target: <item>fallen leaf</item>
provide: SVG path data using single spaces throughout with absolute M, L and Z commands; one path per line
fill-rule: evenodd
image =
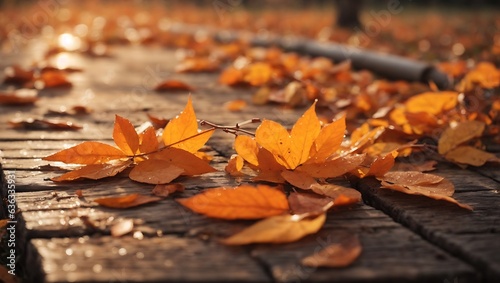
M 459 145 L 472 139 L 481 136 L 485 128 L 484 122 L 478 121 L 466 121 L 464 122 L 458 123 L 453 126 L 446 128 L 439 138 L 438 145 L 438 152 L 441 154 L 445 154 Z
M 165 145 L 176 148 L 182 149 L 192 153 L 198 151 L 208 140 L 212 136 L 213 130 L 209 130 L 202 134 L 199 134 L 198 129 L 198 123 L 192 104 L 191 96 L 189 97 L 186 106 L 182 112 L 168 123 L 165 128 L 162 137 Z
M 224 105 L 225 109 L 226 109 L 232 112 L 238 112 L 244 109 L 247 105 L 246 101 L 245 100 L 237 99 L 239 100 L 234 100 L 226 102 Z
M 451 197 L 454 192 L 454 186 L 450 181 L 439 176 L 430 174 L 413 171 L 409 171 L 407 172 L 388 172 L 382 177 L 377 177 L 381 182 L 381 188 L 391 189 L 408 194 L 417 195 L 421 195 L 438 200 L 444 200 L 455 204 L 461 207 L 470 210 L 474 210 L 469 205 L 461 203 Z
M 291 210 L 293 214 L 316 213 L 324 211 L 323 209 L 325 206 L 333 201 L 331 198 L 317 195 L 318 194 L 305 193 L 291 192 L 288 198 L 289 205 Z
M 284 183 L 285 179 L 281 175 L 282 170 L 283 171 L 287 169 L 282 165 L 277 162 L 272 153 L 267 150 L 261 147 L 258 152 L 257 156 L 259 167 L 258 166 L 259 171 L 257 176 L 252 180 L 257 181 L 266 181 L 276 183 Z
M 99 142 L 87 141 L 67 149 L 62 150 L 52 155 L 43 158 L 43 160 L 50 161 L 60 161 L 69 164 L 98 164 L 105 163 L 111 160 L 121 159 L 127 157 L 122 151 L 110 145 Z
M 170 120 L 169 119 L 157 117 L 149 113 L 147 115 L 149 119 L 153 125 L 155 129 L 161 129 L 165 128 L 167 124 L 168 124 Z
M 19 89 L 14 91 L 8 92 L 0 92 L 0 105 L 20 106 L 21 105 L 32 105 L 39 99 L 37 90 L 29 89 Z
M 475 166 L 483 166 L 487 162 L 500 162 L 500 158 L 498 158 L 495 154 L 486 152 L 482 150 L 475 148 L 471 146 L 460 146 L 451 150 L 446 153 L 445 158 L 453 162 Z
M 89 108 L 85 106 L 80 105 L 76 105 L 69 108 L 65 106 L 60 106 L 59 109 L 50 109 L 43 115 L 48 116 L 68 116 L 83 115 L 87 115 L 91 113 L 92 113 L 92 109 Z
M 148 127 L 148 128 L 138 135 L 139 141 L 139 152 L 144 154 L 145 153 L 152 153 L 158 150 L 159 145 L 155 129 L 152 127 Z
M 323 163 L 314 163 L 304 164 L 296 169 L 298 171 L 304 172 L 311 176 L 315 178 L 332 178 L 340 176 L 356 168 L 363 162 L 365 158 L 365 154 L 352 154 L 344 157 L 340 157 L 333 160 L 327 161 Z
M 417 171 L 421 172 L 432 171 L 436 169 L 435 166 L 437 165 L 437 161 L 433 160 L 428 160 L 430 161 L 426 161 L 419 163 L 409 163 L 397 162 L 393 168 L 391 169 L 394 171 Z
M 458 102 L 458 93 L 451 91 L 443 91 L 441 92 L 428 92 L 422 93 L 418 95 L 413 96 L 406 101 L 405 106 L 407 112 L 415 113 L 420 112 L 424 112 L 435 115 L 439 114 L 446 110 L 450 110 L 456 106 Z
M 395 159 L 398 155 L 397 151 L 393 151 L 385 155 L 377 156 L 373 162 L 371 164 L 368 171 L 360 177 L 373 176 L 383 176 L 393 167 L 395 163 Z
M 242 176 L 243 174 L 241 171 L 244 165 L 244 160 L 241 156 L 237 155 L 233 155 L 228 162 L 224 170 L 232 176 Z
M 331 184 L 313 184 L 310 189 L 314 192 L 320 195 L 326 196 L 330 198 L 334 201 L 334 206 L 341 206 L 354 204 L 360 202 L 362 198 L 361 193 L 357 190 L 339 185 Z
M 167 161 L 154 159 L 146 160 L 139 163 L 130 171 L 129 178 L 135 181 L 144 183 L 153 184 L 164 184 L 169 183 L 184 173 L 184 169 L 178 167 Z
M 154 89 L 156 91 L 190 91 L 190 92 L 194 91 L 194 88 L 185 83 L 181 81 L 175 80 L 165 80 L 157 85 Z
M 258 219 L 286 213 L 289 211 L 288 203 L 285 195 L 280 189 L 271 187 L 266 185 L 257 185 L 257 187 L 246 185 L 242 185 L 234 188 L 217 188 L 204 190 L 203 192 L 192 197 L 183 199 L 177 199 L 178 202 L 196 212 L 213 218 L 230 219 Z
M 199 57 L 195 58 L 188 58 L 178 64 L 175 68 L 176 72 L 214 72 L 219 70 L 219 67 L 220 63 L 214 60 L 207 58 L 202 57 Z
M 352 264 L 360 255 L 362 251 L 362 247 L 357 235 L 350 235 L 343 238 L 340 242 L 332 244 L 317 252 L 302 259 L 301 264 L 311 267 L 330 267 L 337 268 L 346 267 Z
M 272 153 L 277 162 L 289 169 L 294 169 L 305 162 L 309 157 L 309 153 L 314 142 L 321 130 L 320 122 L 315 113 L 315 102 L 311 107 L 297 120 L 290 133 L 280 124 L 269 120 L 264 120 L 257 129 L 255 135 L 255 139 L 258 144 Z
M 304 218 L 299 215 L 282 215 L 270 217 L 260 221 L 232 236 L 221 241 L 227 245 L 243 245 L 255 243 L 273 243 L 277 244 L 282 243 L 287 243 L 296 241 L 310 234 L 313 234 L 320 230 L 326 219 L 326 214 L 323 213 L 311 219 L 309 218 Z
M 138 206 L 145 204 L 162 200 L 162 198 L 158 197 L 142 195 L 135 193 L 134 194 L 130 194 L 118 197 L 110 197 L 94 199 L 94 203 L 95 202 L 102 206 L 113 208 L 118 208 L 123 209 Z
M 51 178 L 51 180 L 56 182 L 76 180 L 81 178 L 97 180 L 100 179 L 114 176 L 123 171 L 131 165 L 133 161 L 125 161 L 109 164 L 106 163 L 102 164 L 90 164 L 78 169 L 73 170 L 69 172 L 57 177 Z
M 40 78 L 37 80 L 43 83 L 41 88 L 47 89 L 45 88 L 64 88 L 71 87 L 72 83 L 69 81 L 64 73 L 59 71 L 47 71 L 40 74 Z M 36 86 L 36 81 L 35 84 Z
M 26 70 L 17 65 L 13 65 L 4 69 L 5 78 L 4 81 L 5 84 L 10 84 L 23 85 L 30 82 L 34 79 L 34 71 L 32 70 Z
M 239 156 L 240 156 L 246 161 L 251 164 L 255 166 L 259 165 L 257 156 L 259 151 L 258 145 L 256 141 L 252 138 L 248 136 L 241 135 L 237 135 L 235 139 L 234 145 L 233 145 L 235 150 Z
M 48 130 L 69 131 L 73 131 L 82 129 L 83 127 L 72 122 L 59 120 L 37 119 L 29 118 L 24 120 L 20 119 L 11 120 L 8 122 L 10 126 L 16 129 L 35 130 Z
M 183 185 L 179 183 L 173 183 L 171 184 L 157 184 L 152 191 L 152 194 L 159 197 L 167 197 L 171 194 L 177 192 L 183 192 L 185 189 L 184 185 Z
M 205 161 L 201 159 L 193 154 L 181 149 L 175 148 L 166 148 L 156 153 L 149 155 L 150 158 L 164 161 L 183 169 L 185 171 L 181 174 L 190 176 L 203 174 L 217 171 Z
M 281 176 L 289 183 L 294 186 L 300 188 L 300 189 L 309 190 L 313 184 L 317 184 L 317 181 L 307 173 L 299 171 L 295 171 L 285 170 L 281 172 Z
M 258 62 L 248 66 L 246 69 L 246 73 L 243 78 L 243 80 L 253 86 L 260 86 L 268 82 L 269 82 L 272 77 L 272 68 L 268 63 L 262 62 Z
M 345 120 L 345 116 L 343 116 L 337 120 L 322 128 L 320 132 L 314 141 L 314 145 L 312 148 L 311 158 L 307 161 L 309 162 L 320 163 L 325 161 L 339 149 L 343 139 L 346 127 Z
M 129 219 L 125 219 L 127 220 L 123 220 L 113 225 L 110 230 L 112 236 L 115 237 L 120 237 L 129 233 L 133 230 L 134 226 L 133 220 Z
M 240 69 L 235 68 L 233 67 L 229 67 L 222 72 L 219 78 L 219 83 L 224 84 L 229 86 L 233 86 L 239 84 L 243 82 L 244 72 Z
M 118 115 L 115 115 L 115 122 L 113 132 L 113 139 L 115 143 L 126 155 L 131 156 L 135 155 L 139 149 L 139 137 L 134 127 L 129 120 L 122 117 Z

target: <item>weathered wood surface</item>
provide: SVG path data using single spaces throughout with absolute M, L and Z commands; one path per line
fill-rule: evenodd
M 187 93 L 161 94 L 149 90 L 164 78 L 182 79 L 197 89 L 192 95 L 198 118 L 222 124 L 234 124 L 254 117 L 269 118 L 290 125 L 304 110 L 289 110 L 271 105 L 247 108 L 239 113 L 227 112 L 223 106 L 223 102 L 237 98 L 250 99 L 251 90 L 232 89 L 218 85 L 216 74 L 191 75 L 174 73 L 173 68 L 176 61 L 173 51 L 140 47 L 114 49 L 114 58 L 92 59 L 77 56 L 75 60 L 84 71 L 69 75 L 75 86 L 67 90 L 48 90 L 41 93 L 42 99 L 33 107 L 0 107 L 0 148 L 4 173 L 15 172 L 18 205 L 20 209 L 18 239 L 29 282 L 208 282 L 265 281 L 288 282 L 480 282 L 488 276 L 492 283 L 498 267 L 498 231 L 499 215 L 491 206 L 498 205 L 498 197 L 489 199 L 495 188 L 492 180 L 467 170 L 467 184 L 459 180 L 457 198 L 476 207 L 476 212 L 469 213 L 446 204 L 383 192 L 372 192 L 359 186 L 364 193 L 364 200 L 405 224 L 408 228 L 397 223 L 381 211 L 364 204 L 345 210 L 330 211 L 324 229 L 296 243 L 279 245 L 254 245 L 247 247 L 228 247 L 218 243 L 218 239 L 231 235 L 249 225 L 250 221 L 226 221 L 210 219 L 193 213 L 182 207 L 171 197 L 157 203 L 125 210 L 116 210 L 102 207 L 91 201 L 95 198 L 135 192 L 148 193 L 153 186 L 132 182 L 124 174 L 108 180 L 55 183 L 47 179 L 64 172 L 58 164 L 42 161 L 42 157 L 85 140 L 111 141 L 114 114 L 129 118 L 136 127 L 146 121 L 148 112 L 170 118 L 181 111 L 187 100 Z M 337 240 L 346 233 L 359 233 L 364 250 L 358 261 L 346 269 L 307 268 L 299 264 L 302 257 Z M 42 117 L 50 109 L 84 103 L 95 110 L 91 115 L 67 118 L 84 126 L 83 130 L 68 132 L 12 130 L 5 122 L 15 117 Z M 223 170 L 227 157 L 232 154 L 232 136 L 223 133 L 213 136 L 207 149 L 214 157 L 213 165 L 219 172 L 177 180 L 186 186 L 186 191 L 173 197 L 185 197 L 193 195 L 208 187 L 233 186 L 248 180 L 227 177 Z M 116 238 L 110 236 L 110 226 L 124 219 L 133 219 L 138 235 Z M 421 213 L 423 218 L 415 222 L 400 220 L 396 215 L 412 215 Z M 1 68 L 14 61 L 10 59 L 0 62 Z M 16 57 L 28 62 L 30 57 L 21 54 Z M 80 188 L 84 196 L 80 199 L 74 192 Z M 387 201 L 393 197 L 402 198 L 392 202 Z

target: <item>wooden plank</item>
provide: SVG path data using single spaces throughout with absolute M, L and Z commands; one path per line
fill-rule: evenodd
M 433 200 L 423 197 L 413 196 L 387 190 L 379 189 L 379 182 L 373 179 L 362 179 L 356 185 L 362 192 L 366 201 L 371 205 L 386 212 L 394 219 L 418 233 L 436 245 L 465 260 L 480 270 L 488 282 L 498 282 L 500 278 L 500 271 L 498 263 L 498 254 L 500 254 L 500 232 L 499 228 L 500 216 L 497 210 L 500 205 L 500 196 L 498 192 L 498 184 L 494 181 L 471 171 L 442 168 L 435 173 L 451 180 L 455 184 L 456 190 L 455 198 L 474 207 L 474 212 L 469 212 L 446 202 Z M 487 243 L 483 241 L 489 239 Z
M 30 242 L 27 257 L 27 265 L 35 268 L 30 274 L 29 282 L 61 283 L 66 282 L 270 282 L 270 279 L 257 262 L 247 255 L 243 248 L 225 247 L 211 241 L 170 236 L 147 238 L 140 240 L 131 237 L 115 238 L 107 236 L 99 237 L 66 238 L 48 239 L 35 239 Z

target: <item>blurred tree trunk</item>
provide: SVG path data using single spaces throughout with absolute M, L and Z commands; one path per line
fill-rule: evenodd
M 360 27 L 361 25 L 359 18 L 359 14 L 362 6 L 363 1 L 359 0 L 336 0 L 337 8 L 337 23 L 336 23 L 339 27 L 346 28 L 353 28 L 357 26 Z

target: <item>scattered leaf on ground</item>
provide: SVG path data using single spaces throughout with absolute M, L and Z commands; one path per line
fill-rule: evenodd
M 146 160 L 139 163 L 130 171 L 129 178 L 135 181 L 144 183 L 153 184 L 164 184 L 169 183 L 184 173 L 184 169 L 174 165 L 167 161 L 155 159 Z
M 484 151 L 471 146 L 459 146 L 449 151 L 445 154 L 445 158 L 453 162 L 475 166 L 483 166 L 487 162 L 500 162 L 500 158 L 498 158 L 495 154 Z
M 194 91 L 194 88 L 190 86 L 184 82 L 177 80 L 165 80 L 157 85 L 154 89 L 156 91 Z
M 54 154 L 43 158 L 43 160 L 50 161 L 60 161 L 69 164 L 96 164 L 105 163 L 111 160 L 121 159 L 128 157 L 120 150 L 110 145 L 99 142 L 87 141 L 67 149 L 65 149 Z
M 331 198 L 310 193 L 291 192 L 288 198 L 289 203 L 291 212 L 294 214 L 315 213 L 322 212 L 324 207 L 329 203 L 333 201 Z
M 306 266 L 315 267 L 329 267 L 338 268 L 345 267 L 350 265 L 358 258 L 362 251 L 362 247 L 357 235 L 350 235 L 343 238 L 340 242 L 332 244 L 317 252 L 302 259 L 301 263 Z
M 179 183 L 174 183 L 170 184 L 160 184 L 156 185 L 152 191 L 152 194 L 159 197 L 167 197 L 173 193 L 178 192 L 183 192 L 185 189 L 184 185 L 183 185 Z
M 332 184 L 313 184 L 310 189 L 314 192 L 320 195 L 326 196 L 334 200 L 334 206 L 341 206 L 354 204 L 360 202 L 362 197 L 360 192 L 352 188 L 345 187 L 340 185 Z
M 57 120 L 39 119 L 27 118 L 29 119 L 20 119 L 10 120 L 9 123 L 10 126 L 16 129 L 35 130 L 47 130 L 68 131 L 73 131 L 82 129 L 83 127 L 72 122 L 66 121 Z
M 78 179 L 82 178 L 95 180 L 114 176 L 123 171 L 131 165 L 133 161 L 127 160 L 128 161 L 117 162 L 109 164 L 108 163 L 100 164 L 90 164 L 78 169 L 73 170 L 69 172 L 57 177 L 51 178 L 52 181 L 60 182 L 61 181 L 69 181 Z
M 438 142 L 438 152 L 441 154 L 445 154 L 459 145 L 476 137 L 480 137 L 485 129 L 485 126 L 484 122 L 478 121 L 467 121 L 459 123 L 451 127 L 448 127 L 441 135 Z
M 242 176 L 243 174 L 241 171 L 244 165 L 244 160 L 241 156 L 237 155 L 233 155 L 228 162 L 224 170 L 232 176 Z
M 115 208 L 119 208 L 123 209 L 137 206 L 142 205 L 147 203 L 156 202 L 162 200 L 162 198 L 153 196 L 140 195 L 140 194 L 135 193 L 118 197 L 114 197 L 98 198 L 93 201 L 99 204 L 106 207 Z
M 24 105 L 32 105 L 39 99 L 37 90 L 29 89 L 18 89 L 18 90 L 7 92 L 0 92 L 0 105 L 13 105 L 11 106 L 17 105 L 15 106 Z

